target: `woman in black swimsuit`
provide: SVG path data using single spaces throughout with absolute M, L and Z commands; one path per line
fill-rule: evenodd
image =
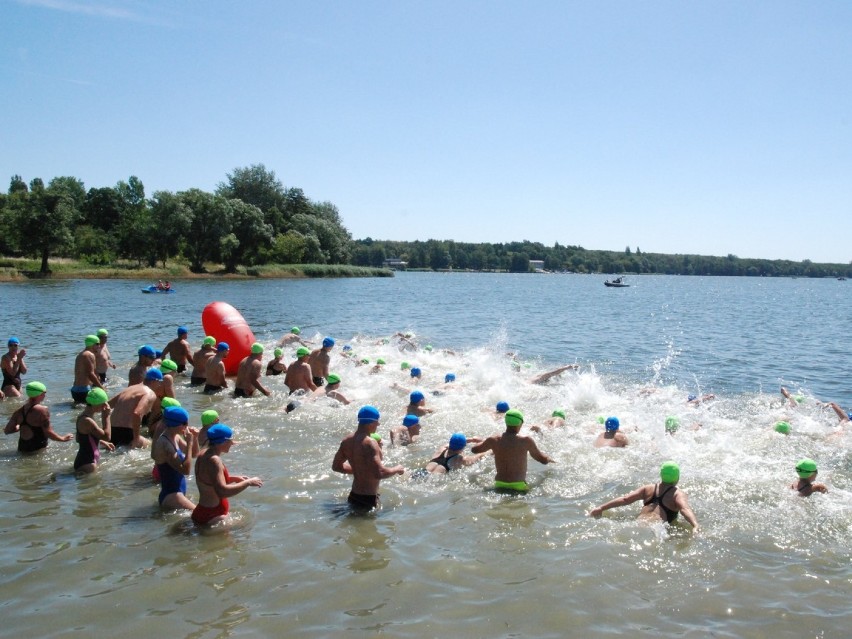
M 640 513 L 641 518 L 664 521 L 668 523 L 674 522 L 680 512 L 696 532 L 699 528 L 697 520 L 688 502 L 687 495 L 675 485 L 679 482 L 679 468 L 675 462 L 669 461 L 662 464 L 660 472 L 661 482 L 657 484 L 651 484 L 645 485 L 627 494 L 612 500 L 592 510 L 589 515 L 598 518 L 606 510 L 630 504 L 641 499 L 643 503 L 643 507 Z
M 473 464 L 491 451 L 474 455 L 466 456 L 463 453 L 468 443 L 481 443 L 481 438 L 472 437 L 468 440 L 463 434 L 457 433 L 452 435 L 449 441 L 449 445 L 438 450 L 433 458 L 427 463 L 426 467 L 415 472 L 414 476 L 422 478 L 432 474 L 445 474 L 456 469 Z
M 4 430 L 5 434 L 19 433 L 18 451 L 24 453 L 30 453 L 39 451 L 47 447 L 48 439 L 65 443 L 73 438 L 72 434 L 61 436 L 53 431 L 50 421 L 50 410 L 42 404 L 46 394 L 46 387 L 41 382 L 33 381 L 26 385 L 25 390 L 28 400 L 12 414 Z

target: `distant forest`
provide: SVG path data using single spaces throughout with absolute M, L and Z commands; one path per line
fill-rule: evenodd
M 87 188 L 76 177 L 55 177 L 47 185 L 38 177 L 27 183 L 20 175 L 12 176 L 8 192 L 0 195 L 0 255 L 40 258 L 42 273 L 50 273 L 49 259 L 67 256 L 95 266 L 109 266 L 120 260 L 151 267 L 171 261 L 185 263 L 194 273 L 203 273 L 209 264 L 222 264 L 225 272 L 236 272 L 238 268 L 275 264 L 317 264 L 383 267 L 390 258 L 407 262 L 407 269 L 531 272 L 530 260 L 542 261 L 544 270 L 556 272 L 598 273 L 646 273 L 690 275 L 852 277 L 852 264 L 836 264 L 711 256 L 647 253 L 628 247 L 622 252 L 594 250 L 556 243 L 552 246 L 526 241 L 495 244 L 435 240 L 404 242 L 367 239 L 353 240 L 334 203 L 310 200 L 299 187 L 285 188 L 273 173 L 260 164 L 233 170 L 212 194 L 195 188 L 177 192 L 157 191 L 147 198 L 141 180 L 134 176 L 111 187 Z

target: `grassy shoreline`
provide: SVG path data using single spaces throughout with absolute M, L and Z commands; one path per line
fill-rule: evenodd
M 213 264 L 205 265 L 206 273 L 192 273 L 186 264 L 173 263 L 165 268 L 139 267 L 131 263 L 119 263 L 107 266 L 97 266 L 65 258 L 51 259 L 50 264 L 51 273 L 44 275 L 39 273 L 40 261 L 22 258 L 0 258 L 0 282 L 18 282 L 41 279 L 123 279 L 155 282 L 159 280 L 170 281 L 197 279 L 280 279 L 364 277 L 393 277 L 393 272 L 388 269 L 343 265 L 309 264 L 282 265 L 276 264 L 251 267 L 239 267 L 236 273 L 225 273 L 223 265 Z

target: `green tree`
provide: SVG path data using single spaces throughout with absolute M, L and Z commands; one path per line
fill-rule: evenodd
M 269 224 L 274 234 L 283 233 L 287 230 L 283 213 L 287 206 L 286 192 L 282 184 L 273 171 L 267 170 L 263 164 L 256 164 L 248 167 L 238 168 L 226 176 L 226 181 L 218 185 L 216 195 L 228 199 L 238 199 L 261 210 L 264 223 Z
M 238 264 L 250 265 L 257 263 L 261 254 L 270 248 L 273 241 L 273 233 L 272 226 L 265 223 L 262 211 L 257 207 L 238 199 L 232 199 L 228 201 L 231 209 L 231 217 L 232 231 L 228 236 L 228 241 L 221 244 L 222 255 L 224 260 L 226 272 L 234 273 Z
M 232 231 L 232 208 L 229 201 L 221 197 L 196 189 L 191 189 L 177 194 L 181 202 L 185 207 L 190 216 L 190 225 L 189 234 L 185 248 L 185 255 L 190 261 L 190 269 L 197 273 L 204 272 L 204 262 L 220 260 L 221 240 Z
M 74 197 L 67 183 L 74 178 L 55 178 L 47 188 L 41 179 L 35 178 L 30 182 L 29 191 L 25 196 L 19 190 L 18 195 L 22 196 L 17 203 L 16 225 L 20 239 L 20 247 L 25 255 L 35 255 L 41 258 L 40 273 L 50 274 L 49 261 L 50 256 L 71 245 L 73 238 L 71 230 L 80 215 L 74 205 Z
M 156 191 L 149 202 L 148 207 L 151 222 L 154 230 L 155 240 L 149 244 L 149 250 L 148 261 L 153 265 L 159 259 L 165 269 L 167 259 L 178 255 L 189 237 L 192 219 L 191 212 L 179 196 L 169 191 Z

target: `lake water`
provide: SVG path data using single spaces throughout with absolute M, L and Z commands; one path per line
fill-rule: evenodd
M 175 282 L 175 295 L 141 295 L 139 283 L 123 281 L 63 281 L 0 285 L 2 326 L 28 349 L 29 379 L 46 382 L 55 430 L 70 433 L 77 413 L 68 402 L 75 356 L 87 334 L 106 326 L 118 370 L 108 386 L 111 395 L 122 388 L 140 343 L 163 347 L 183 323 L 195 348 L 202 340 L 201 310 L 209 301 L 224 300 L 240 310 L 269 354 L 278 338 L 296 324 L 308 339 L 337 338 L 331 366 L 354 405 L 307 404 L 287 415 L 283 377 L 268 378 L 273 398 L 204 397 L 183 378 L 176 393 L 197 424 L 201 411 L 214 406 L 240 442 L 225 459 L 232 472 L 264 477 L 265 484 L 233 498 L 231 530 L 201 534 L 190 525 L 187 514 L 159 513 L 147 450 L 106 454 L 98 475 L 77 480 L 70 471 L 77 445 L 52 442 L 45 454 L 24 459 L 15 453 L 16 436 L 5 437 L 0 452 L 0 555 L 4 636 L 249 637 L 568 637 L 847 637 L 852 589 L 852 439 L 815 399 L 852 407 L 847 359 L 852 349 L 852 284 L 831 280 L 634 276 L 628 289 L 607 289 L 601 276 L 401 273 L 394 278 L 296 281 Z M 451 477 L 419 484 L 399 477 L 382 482 L 383 509 L 377 516 L 353 517 L 342 510 L 350 480 L 329 469 L 340 438 L 354 429 L 357 406 L 372 402 L 383 411 L 381 434 L 401 421 L 406 399 L 391 383 L 414 387 L 400 366 L 402 360 L 421 367 L 432 416 L 425 418 L 421 443 L 402 449 L 385 448 L 386 463 L 418 469 L 457 431 L 483 436 L 503 430 L 484 409 L 503 399 L 524 412 L 528 423 L 541 423 L 557 407 L 567 411 L 567 427 L 537 435 L 540 448 L 559 461 L 553 466 L 530 465 L 531 492 L 523 497 L 494 494 L 490 459 Z M 703 531 L 694 537 L 685 523 L 669 528 L 639 524 L 636 505 L 610 511 L 597 521 L 586 516 L 590 508 L 658 478 L 659 464 L 674 458 Z M 802 500 L 787 488 L 799 457 L 815 458 L 830 492 Z M 631 446 L 621 450 L 592 448 L 600 416 L 618 415 Z M 346 343 L 361 357 L 387 359 L 385 370 L 375 376 L 340 354 Z M 421 350 L 404 352 L 381 339 L 399 331 L 413 333 Z M 535 375 L 567 362 L 581 365 L 542 386 L 528 383 Z M 807 397 L 796 410 L 782 402 L 780 385 Z M 457 375 L 454 391 L 432 396 L 448 371 Z M 683 426 L 674 437 L 664 434 L 665 417 L 677 415 Z M 687 395 L 709 393 L 717 398 L 694 408 Z M 3 424 L 21 400 L 0 403 Z M 787 438 L 772 429 L 781 418 L 793 426 Z M 188 496 L 198 497 L 192 478 Z

